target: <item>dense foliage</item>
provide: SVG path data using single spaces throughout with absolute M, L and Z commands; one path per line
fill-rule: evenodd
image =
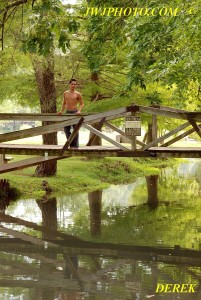
M 61 95 L 67 84 L 69 78 L 74 77 L 78 79 L 85 101 L 90 103 L 89 108 L 96 107 L 97 101 L 112 98 L 115 106 L 121 106 L 128 103 L 136 102 L 144 104 L 161 103 L 172 106 L 186 107 L 193 110 L 200 109 L 200 69 L 201 65 L 200 52 L 201 34 L 199 28 L 201 13 L 199 7 L 199 0 L 187 1 L 157 1 L 127 1 L 125 5 L 120 0 L 100 1 L 93 0 L 83 1 L 78 1 L 76 5 L 65 4 L 60 0 L 24 0 L 18 1 L 11 0 L 0 3 L 1 23 L 1 42 L 2 50 L 0 54 L 1 63 L 0 72 L 1 76 L 0 85 L 2 93 L 1 100 L 10 99 L 23 103 L 27 106 L 35 106 L 39 104 L 34 73 L 30 56 L 37 55 L 44 57 L 52 53 L 54 53 L 56 93 L 59 103 L 61 102 Z M 95 9 L 98 9 L 98 13 L 94 13 Z

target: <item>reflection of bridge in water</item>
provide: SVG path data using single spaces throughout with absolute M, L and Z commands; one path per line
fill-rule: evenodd
M 107 296 L 106 292 L 101 290 L 96 290 L 95 286 L 98 281 L 100 285 L 108 284 L 114 284 L 114 278 L 110 279 L 106 276 L 107 272 L 111 273 L 115 270 L 129 264 L 133 269 L 132 275 L 127 281 L 128 286 L 132 284 L 131 291 L 135 300 L 135 293 L 142 291 L 140 278 L 137 276 L 138 272 L 139 264 L 150 268 L 153 276 L 153 293 L 158 279 L 161 275 L 159 265 L 162 263 L 170 265 L 179 266 L 200 280 L 199 276 L 195 274 L 191 268 L 201 268 L 201 251 L 183 249 L 178 246 L 173 248 L 161 247 L 140 246 L 120 244 L 87 241 L 75 236 L 58 231 L 57 226 L 57 203 L 56 198 L 44 198 L 41 200 L 37 200 L 37 204 L 41 211 L 42 217 L 42 223 L 41 225 L 8 215 L 4 213 L 0 213 L 0 220 L 1 224 L 0 229 L 0 260 L 1 264 L 0 273 L 0 287 L 20 287 L 35 290 L 33 299 L 54 300 L 59 291 L 78 295 L 81 292 L 94 293 L 103 298 Z M 90 192 L 88 196 L 90 216 L 90 228 L 91 236 L 94 237 L 101 235 L 101 207 L 102 195 L 101 191 Z M 81 263 L 82 257 L 86 257 L 93 265 L 92 269 L 87 268 Z M 148 188 L 148 205 L 157 197 L 157 191 L 154 195 Z M 157 177 L 147 177 L 147 184 L 157 185 Z M 100 263 L 101 259 L 110 261 L 110 266 Z M 122 279 L 120 278 L 115 281 L 117 286 L 121 284 Z
M 169 157 L 184 157 L 201 158 L 201 147 L 188 147 L 188 143 L 183 147 L 173 147 L 172 145 L 191 134 L 195 132 L 201 137 L 200 125 L 201 117 L 201 112 L 190 112 L 182 110 L 159 106 L 149 107 L 135 105 L 118 109 L 102 113 L 78 116 L 66 115 L 59 116 L 54 114 L 0 114 L 0 120 L 11 120 L 46 121 L 53 122 L 53 124 L 2 134 L 0 136 L 0 153 L 4 155 L 8 154 L 31 155 L 38 155 L 35 157 L 17 162 L 10 163 L 6 165 L 1 165 L 0 169 L 0 173 L 3 173 L 35 165 L 54 160 L 64 159 L 73 156 L 108 157 L 112 156 L 117 157 L 154 157 L 158 158 Z M 149 119 L 149 129 L 147 137 L 142 141 L 136 138 L 136 136 L 126 137 L 132 146 L 130 147 L 112 139 L 105 134 L 101 132 L 102 127 L 106 126 L 123 137 L 127 135 L 109 121 L 117 119 L 131 115 L 144 117 Z M 9 143 L 15 140 L 42 135 L 63 130 L 64 126 L 76 124 L 74 129 L 64 146 L 56 145 L 33 145 L 11 144 Z M 186 122 L 180 125 L 159 137 L 158 136 L 157 118 L 160 119 L 166 117 Z M 82 127 L 90 131 L 92 135 L 87 145 L 76 149 L 70 149 L 70 144 L 80 129 Z M 96 135 L 113 146 L 92 146 Z M 98 124 L 96 129 L 91 126 L 94 123 Z
M 7 215 L 1 213 L 0 220 L 4 224 L 0 229 L 1 233 L 12 236 L 11 238 L 1 236 L 0 253 L 6 253 L 0 261 L 5 268 L 0 270 L 1 277 L 0 282 L 0 286 L 5 287 L 46 288 L 60 288 L 74 291 L 78 291 L 82 290 L 89 291 L 88 282 L 91 282 L 94 275 L 88 271 L 78 267 L 78 260 L 81 255 L 86 255 L 96 260 L 95 256 L 117 259 L 116 263 L 114 262 L 114 268 L 121 258 L 134 262 L 141 261 L 148 264 L 152 262 L 156 263 L 161 262 L 170 264 L 194 266 L 201 267 L 201 251 L 187 250 L 176 247 L 174 249 L 143 246 L 121 245 L 106 243 L 98 243 L 85 241 L 79 238 L 66 234 L 62 233 L 50 228 Z M 22 227 L 39 231 L 43 238 L 37 238 L 29 234 L 14 230 L 9 228 L 12 223 Z M 104 268 L 96 272 L 95 281 L 100 280 L 104 272 Z M 37 260 L 43 268 L 39 268 L 35 263 L 30 264 L 28 260 Z M 18 279 L 2 279 L 2 276 L 7 277 L 13 276 Z M 16 260 L 10 259 L 9 254 L 13 254 Z M 33 280 L 19 279 L 19 277 L 27 277 Z M 18 255 L 25 259 L 17 260 Z M 113 267 L 110 264 L 110 273 Z
M 25 228 L 31 228 L 40 232 L 43 234 L 43 238 L 41 239 L 1 226 L 0 231 L 6 234 L 11 235 L 16 238 L 7 238 L 3 237 L 0 246 L 1 251 L 17 253 L 26 253 L 26 255 L 36 253 L 43 255 L 50 254 L 58 254 L 69 255 L 73 254 L 80 255 L 102 255 L 110 257 L 127 258 L 136 260 L 151 261 L 155 261 L 173 264 L 188 264 L 188 266 L 201 266 L 201 251 L 193 250 L 183 249 L 178 246 L 174 248 L 164 248 L 145 246 L 121 245 L 120 244 L 100 243 L 85 241 L 77 237 L 55 231 L 43 226 L 17 218 L 8 215 L 0 214 L 0 220 L 4 223 L 10 223 L 25 226 Z M 55 259 L 54 265 L 58 266 Z M 44 235 L 48 235 L 49 236 L 45 238 Z M 35 258 L 37 258 L 36 254 Z

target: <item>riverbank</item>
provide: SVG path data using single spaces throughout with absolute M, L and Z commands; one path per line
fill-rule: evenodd
M 112 184 L 121 184 L 135 181 L 137 177 L 154 174 L 158 174 L 161 168 L 175 164 L 178 160 L 166 160 L 148 159 L 142 158 L 134 160 L 130 158 L 120 158 L 89 159 L 74 157 L 69 158 L 59 161 L 58 160 L 57 175 L 49 178 L 43 177 L 35 177 L 34 173 L 35 167 L 4 174 L 0 177 L 9 180 L 11 186 L 19 189 L 23 198 L 33 198 L 38 197 L 44 194 L 41 186 L 42 180 L 47 180 L 53 191 L 53 193 L 60 194 L 69 194 L 102 189 L 109 187 Z

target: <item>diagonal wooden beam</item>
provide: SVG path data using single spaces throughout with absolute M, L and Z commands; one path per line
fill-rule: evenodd
M 70 155 L 68 156 L 51 156 L 45 157 L 43 156 L 35 157 L 23 160 L 11 163 L 2 165 L 0 165 L 0 174 L 17 170 L 33 166 L 38 165 L 42 163 L 45 163 L 51 161 L 58 160 L 70 157 Z
M 193 127 L 196 132 L 201 139 L 201 131 L 200 127 L 199 127 L 194 119 L 189 116 L 187 116 L 189 122 Z
M 89 130 L 102 138 L 107 141 L 114 145 L 123 150 L 129 150 L 129 149 L 123 146 L 119 143 L 113 140 L 101 132 L 97 130 L 91 126 L 86 124 L 84 124 L 83 127 Z
M 52 239 L 58 240 L 57 239 L 59 238 L 66 241 L 70 243 L 73 240 L 78 241 L 82 240 L 76 236 L 72 236 L 66 233 L 63 233 L 45 226 L 36 224 L 36 223 L 19 218 L 11 216 L 7 214 L 3 213 L 0 212 L 0 222 L 17 224 L 20 225 L 27 227 L 25 228 L 30 228 L 41 232 L 42 233 L 48 234 L 51 235 Z
M 81 127 L 83 123 L 84 119 L 83 116 L 76 125 L 73 131 L 65 144 L 61 151 L 61 154 L 62 156 L 65 151 L 66 150 L 67 150 L 71 143 L 74 139 L 77 134 L 78 134 L 79 130 Z
M 104 117 L 104 119 L 103 117 L 97 126 L 96 128 L 99 132 L 100 131 L 106 119 L 106 117 Z M 96 135 L 97 134 L 93 133 L 92 137 L 91 137 L 86 145 L 87 146 L 91 146 L 96 137 Z
M 139 112 L 141 112 L 151 114 L 163 116 L 173 118 L 179 119 L 183 119 L 186 120 L 186 112 L 184 111 L 180 112 L 176 112 L 171 110 L 159 108 L 144 106 L 140 106 L 139 108 Z
M 126 136 L 125 132 L 119 129 L 119 128 L 107 121 L 105 121 L 105 125 L 111 129 L 117 132 L 121 135 L 126 137 L 129 139 L 131 138 Z
M 19 238 L 24 241 L 29 242 L 35 245 L 40 246 L 44 246 L 45 242 L 45 241 L 41 239 L 30 235 L 23 232 L 22 232 L 5 227 L 1 225 L 0 226 L 0 231 L 9 235 L 11 235 L 15 237 L 15 238 Z M 58 246 L 52 243 L 50 243 L 51 247 L 58 247 Z
M 159 143 L 163 141 L 167 138 L 173 135 L 189 126 L 189 122 L 187 122 L 179 126 L 173 130 L 164 135 L 157 139 L 151 142 L 145 146 L 140 149 L 143 150 L 143 151 L 148 149 L 153 146 L 158 144 Z
M 188 120 L 189 115 L 190 116 L 192 117 L 197 121 L 201 121 L 201 112 L 188 112 L 185 110 L 176 110 L 172 108 L 165 107 L 165 108 L 161 106 L 162 107 L 155 108 L 157 107 L 143 106 L 139 106 L 139 112 L 141 112 L 149 114 L 158 115 L 172 118 L 179 119 Z
M 60 122 L 42 126 L 39 126 L 34 128 L 22 130 L 17 131 L 3 134 L 0 135 L 0 143 L 3 142 L 9 141 L 26 138 L 44 134 L 55 132 L 62 130 L 63 130 L 64 126 L 70 125 L 76 123 L 76 117 L 72 118 L 72 119 Z
M 188 111 L 186 110 L 179 109 L 171 107 L 164 106 L 160 105 L 159 107 L 160 109 L 174 112 L 179 113 L 188 113 Z
M 167 147 L 172 144 L 173 144 L 179 140 L 180 140 L 189 135 L 193 133 L 194 131 L 195 133 L 195 129 L 193 128 L 192 128 L 187 131 L 176 137 L 172 139 L 160 146 L 161 147 Z M 199 128 L 201 128 L 201 124 L 197 126 L 199 126 Z
M 107 121 L 106 120 L 104 124 L 108 127 L 117 132 L 122 136 L 126 137 L 128 140 L 129 143 L 131 140 L 131 138 L 125 134 L 125 132 L 121 130 L 120 129 L 109 122 Z M 138 140 L 136 140 L 136 143 L 142 146 L 145 146 L 146 144 Z

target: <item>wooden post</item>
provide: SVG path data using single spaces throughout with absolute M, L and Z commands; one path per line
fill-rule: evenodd
M 200 127 L 199 127 L 194 119 L 188 116 L 187 118 L 189 122 L 193 127 L 196 132 L 199 136 L 201 139 L 201 131 Z
M 132 136 L 131 139 L 131 150 L 134 150 L 132 151 L 136 150 L 137 146 L 136 147 L 137 143 L 136 140 L 136 136 Z M 131 112 L 131 115 L 134 116 L 135 116 L 135 112 Z
M 156 115 L 152 115 L 152 141 L 156 140 L 157 138 L 157 116 Z M 158 146 L 158 143 L 156 143 L 155 146 Z
M 7 163 L 6 162 L 5 158 L 5 154 L 0 154 L 0 165 L 3 164 Z

